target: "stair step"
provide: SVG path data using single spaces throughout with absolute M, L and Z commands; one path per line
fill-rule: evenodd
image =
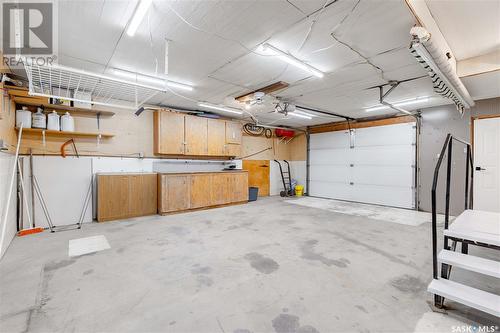
M 428 286 L 428 292 L 441 296 L 454 301 L 485 312 L 495 316 L 500 317 L 500 296 L 474 288 L 445 279 L 434 279 Z
M 446 250 L 441 250 L 438 256 L 439 261 L 453 266 L 458 267 L 483 274 L 495 277 L 500 279 L 500 262 L 479 257 L 452 251 Z
M 496 213 L 474 210 L 466 210 L 450 223 L 448 230 L 444 230 L 444 235 L 455 238 L 467 240 L 491 245 L 500 246 L 500 213 Z

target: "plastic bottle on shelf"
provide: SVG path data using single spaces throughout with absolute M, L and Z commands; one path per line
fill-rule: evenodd
M 20 110 L 16 110 L 16 127 L 19 128 L 21 127 L 21 123 L 23 124 L 23 128 L 31 128 L 32 118 L 32 114 L 25 105 Z
M 50 130 L 59 131 L 60 129 L 60 117 L 54 109 L 47 117 L 47 129 Z
M 76 131 L 75 130 L 74 119 L 69 113 L 70 112 L 66 112 L 62 117 L 61 115 L 61 131 L 72 132 Z
M 46 116 L 43 112 L 42 108 L 37 108 L 37 112 L 32 114 L 32 126 L 33 128 L 46 129 Z

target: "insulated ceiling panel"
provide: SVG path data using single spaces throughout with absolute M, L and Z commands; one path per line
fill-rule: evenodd
M 194 90 L 190 92 L 176 91 L 155 96 L 152 101 L 156 103 L 187 108 L 197 108 L 197 100 L 238 106 L 230 98 L 281 79 L 291 84 L 289 88 L 276 94 L 300 104 L 355 116 L 365 116 L 364 107 L 377 103 L 378 95 L 375 91 L 366 92 L 367 87 L 386 82 L 375 69 L 354 51 L 334 40 L 330 33 L 335 32 L 342 40 L 358 50 L 375 64 L 383 69 L 388 79 L 400 80 L 419 75 L 422 71 L 407 52 L 408 32 L 415 22 L 404 1 L 310 0 L 266 1 L 253 0 L 231 1 L 155 1 L 133 37 L 126 36 L 125 29 L 136 5 L 136 0 L 124 1 L 70 1 L 59 2 L 59 64 L 110 75 L 110 66 L 165 78 L 163 70 L 165 39 L 170 39 L 168 79 L 193 85 Z M 326 72 L 324 79 L 318 79 L 273 57 L 264 57 L 248 51 L 266 41 Z M 249 111 L 270 122 L 289 124 L 308 125 L 331 120 L 318 117 L 310 120 L 298 118 L 283 119 L 283 115 L 272 113 L 274 105 L 268 101 L 264 106 L 257 108 L 252 107 Z M 394 93 L 394 98 L 405 96 L 413 97 L 428 93 L 428 82 L 421 84 L 399 86 Z M 394 113 L 390 110 L 381 113 Z

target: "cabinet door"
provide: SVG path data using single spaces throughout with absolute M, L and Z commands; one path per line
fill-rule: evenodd
M 230 182 L 230 174 L 216 173 L 218 174 L 212 174 L 211 179 L 212 183 L 211 188 L 212 189 L 211 194 L 211 205 L 220 205 L 228 203 L 231 201 Z
M 129 176 L 105 175 L 99 175 L 97 180 L 98 192 L 98 204 L 97 217 L 98 221 L 103 221 L 117 219 L 127 217 L 129 212 L 128 208 L 129 206 Z
M 248 201 L 248 176 L 246 172 L 242 172 L 232 174 L 231 183 L 232 202 L 237 202 Z
M 164 213 L 168 211 L 168 176 L 163 174 L 159 174 L 158 177 L 158 213 Z
M 190 208 L 190 186 L 189 182 L 190 176 L 188 175 L 168 175 L 166 183 L 167 187 L 167 212 L 186 210 Z
M 225 147 L 225 152 L 224 156 L 240 156 L 241 154 L 241 145 L 239 144 L 226 144 Z
M 184 129 L 185 116 L 181 114 L 165 111 L 155 111 L 154 116 L 154 154 L 164 154 L 181 155 L 185 154 L 184 141 L 185 134 Z
M 225 156 L 225 121 L 214 119 L 208 119 L 208 139 L 207 137 L 208 145 L 208 155 L 215 156 Z
M 207 137 L 208 135 L 208 123 L 207 118 L 198 117 L 194 116 L 185 116 L 185 142 L 186 146 L 185 153 L 187 155 L 207 155 L 208 151 Z
M 227 121 L 225 122 L 226 128 L 226 134 L 225 132 L 226 138 L 226 143 L 229 144 L 241 144 L 242 133 L 241 130 L 241 124 L 237 122 Z
M 129 207 L 129 216 L 138 216 L 151 215 L 157 213 L 157 176 L 154 174 L 146 174 L 142 175 L 130 175 L 129 196 L 130 200 Z
M 190 208 L 195 208 L 206 207 L 211 205 L 211 174 L 191 174 L 190 195 Z

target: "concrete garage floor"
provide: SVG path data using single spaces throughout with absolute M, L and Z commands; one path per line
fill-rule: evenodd
M 496 318 L 449 301 L 450 310 L 445 314 L 432 312 L 427 302 L 432 299 L 425 289 L 431 277 L 430 224 L 406 225 L 289 203 L 282 198 L 272 197 L 249 204 L 168 216 L 154 216 L 107 223 L 85 225 L 83 229 L 52 234 L 47 232 L 15 239 L 0 265 L 0 331 L 5 332 L 41 331 L 62 332 L 126 332 L 256 332 L 395 332 L 430 331 L 447 332 L 471 324 L 489 325 L 495 322 Z M 76 257 L 68 257 L 68 240 L 97 235 L 105 235 L 110 245 L 110 249 Z M 479 284 L 498 293 L 500 288 L 496 280 L 455 270 L 455 280 Z

